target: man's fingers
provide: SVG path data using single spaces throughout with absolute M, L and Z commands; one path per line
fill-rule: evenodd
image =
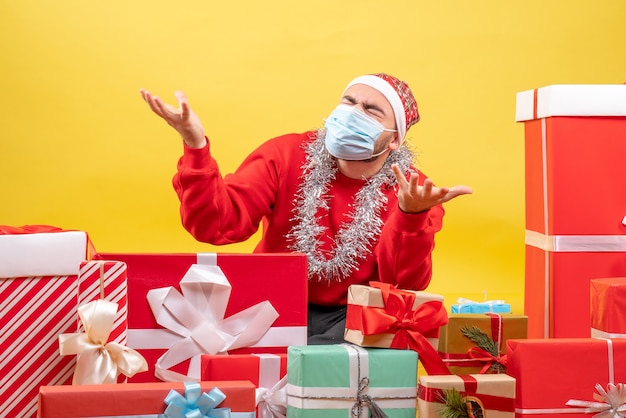
M 399 186 L 399 187 L 403 188 L 407 186 L 409 184 L 408 183 L 404 175 L 397 164 L 392 164 L 391 168 L 394 173 L 397 182 Z
M 150 109 L 160 117 L 164 117 L 162 110 L 158 105 L 157 103 L 158 103 L 155 99 L 155 97 L 151 95 L 152 94 L 146 92 L 143 96 L 145 101 L 149 105 Z
M 409 181 L 409 193 L 413 195 L 417 195 L 419 192 L 419 174 L 415 172 L 411 172 L 410 174 Z
M 432 194 L 433 190 L 433 182 L 431 179 L 427 178 L 427 180 L 426 178 L 422 187 L 422 194 L 425 196 L 429 196 Z
M 467 194 L 472 194 L 472 191 L 473 192 L 471 188 L 467 186 L 459 185 L 461 186 L 455 186 L 449 189 L 449 190 L 446 194 L 442 200 L 442 203 L 446 202 L 458 196 L 459 196 Z

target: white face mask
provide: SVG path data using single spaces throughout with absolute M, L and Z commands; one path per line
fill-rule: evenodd
M 364 113 L 354 106 L 343 104 L 339 104 L 337 107 L 325 121 L 325 145 L 330 154 L 340 159 L 349 160 L 366 160 L 384 153 L 387 149 L 374 155 L 374 144 L 383 132 L 397 132 L 396 130 L 386 129 L 380 122 Z

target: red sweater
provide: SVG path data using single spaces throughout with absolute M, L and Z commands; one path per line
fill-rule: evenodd
M 219 245 L 244 241 L 254 234 L 262 222 L 263 226 L 262 238 L 253 252 L 260 253 L 272 253 L 291 252 L 285 236 L 291 231 L 294 201 L 301 184 L 302 167 L 306 156 L 302 143 L 315 138 L 315 131 L 296 134 L 289 134 L 268 140 L 248 156 L 234 173 L 222 177 L 217 163 L 210 154 L 210 145 L 196 150 L 185 146 L 173 183 L 181 203 L 180 211 L 183 225 L 198 241 Z M 432 273 L 431 253 L 434 247 L 434 234 L 441 229 L 444 212 L 442 205 L 418 214 L 410 214 L 400 211 L 394 190 L 390 188 L 384 191 L 389 201 L 380 216 L 385 223 L 380 236 L 372 250 L 349 277 L 340 282 L 309 280 L 309 302 L 320 305 L 337 306 L 346 304 L 348 286 L 352 284 L 367 284 L 371 281 L 389 282 L 403 289 L 424 290 L 429 283 Z M 330 210 L 319 220 L 327 231 L 320 248 L 328 250 L 332 247 L 332 239 L 347 218 L 356 192 L 365 184 L 364 180 L 351 179 L 338 172 L 330 187 Z M 425 176 L 420 173 L 421 182 Z

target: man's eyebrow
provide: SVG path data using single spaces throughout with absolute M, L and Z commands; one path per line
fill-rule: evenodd
M 383 109 L 379 106 L 375 104 L 369 103 L 364 103 L 363 105 L 365 109 L 368 109 L 377 111 L 385 115 L 385 113 Z M 356 104 L 358 103 L 356 99 L 352 96 L 347 94 L 343 96 L 343 99 L 351 103 L 352 104 Z

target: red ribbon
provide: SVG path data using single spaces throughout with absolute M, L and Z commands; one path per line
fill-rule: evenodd
M 499 363 L 506 368 L 507 358 L 506 354 L 494 356 L 487 351 L 479 347 L 475 346 L 468 349 L 467 355 L 459 354 L 439 353 L 440 357 L 447 360 L 456 360 L 453 365 L 468 367 L 481 367 L 480 374 L 485 374 L 494 363 Z M 490 323 L 492 339 L 500 352 L 503 344 L 503 338 L 502 338 L 504 323 L 501 315 L 493 313 L 486 313 L 491 319 Z M 459 360 L 466 360 L 464 361 L 457 361 Z
M 384 304 L 384 308 L 378 308 L 366 307 L 361 310 L 361 317 L 362 331 L 364 335 L 370 335 L 390 333 L 395 334 L 389 348 L 404 349 L 412 349 L 418 353 L 419 359 L 427 372 L 432 375 L 451 374 L 449 370 L 439 356 L 436 350 L 427 339 L 425 334 L 438 336 L 439 328 L 448 323 L 448 315 L 441 301 L 429 301 L 421 304 L 413 311 L 415 296 L 413 292 L 398 290 L 389 284 L 378 282 L 371 282 L 370 286 L 381 290 Z
M 479 372 L 480 374 L 484 374 L 488 371 L 492 364 L 498 363 L 505 367 L 507 362 L 507 355 L 502 355 L 494 356 L 487 351 L 479 347 L 473 347 L 468 350 L 469 357 L 482 363 L 484 363 L 483 366 Z
M 503 339 L 502 337 L 504 324 L 501 314 L 493 313 L 487 313 L 485 314 L 491 318 L 492 339 L 497 346 L 499 351 L 503 350 L 502 349 Z
M 479 399 L 487 410 L 510 412 L 514 412 L 514 399 L 512 398 L 503 397 L 485 394 L 477 394 L 477 382 L 475 378 L 468 375 L 459 375 L 458 377 L 462 378 L 464 382 L 464 391 L 460 391 L 462 396 L 474 396 Z M 421 386 L 419 386 L 418 393 L 418 398 L 427 402 L 444 403 L 444 390 L 439 388 L 432 388 Z
M 0 225 L 0 235 L 6 235 L 29 234 L 38 233 L 57 232 L 61 232 L 66 231 L 61 228 L 53 226 L 47 225 L 26 225 L 19 227 L 10 226 L 6 225 Z

